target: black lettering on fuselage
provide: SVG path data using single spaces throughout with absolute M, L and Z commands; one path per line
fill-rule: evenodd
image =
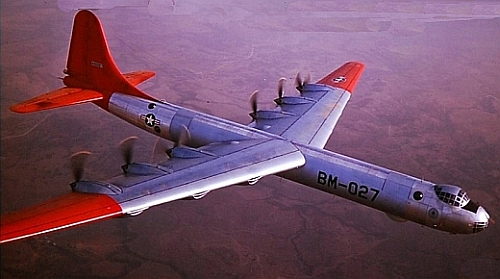
M 320 171 L 318 172 L 317 183 L 321 185 L 325 185 L 326 183 L 327 173 Z
M 341 183 L 339 181 L 339 177 L 327 173 L 323 171 L 318 171 L 317 182 L 319 184 L 325 186 L 329 188 L 337 189 L 339 187 L 346 189 L 348 194 L 364 199 L 368 199 L 373 202 L 377 197 L 380 192 L 381 191 L 375 188 L 370 188 L 365 185 L 361 185 L 355 181 L 351 181 L 347 184 Z
M 317 183 L 322 185 L 326 185 L 328 187 L 332 187 L 335 189 L 337 188 L 338 184 L 338 178 L 336 175 L 335 177 L 332 175 L 322 171 L 319 171 L 318 174 Z

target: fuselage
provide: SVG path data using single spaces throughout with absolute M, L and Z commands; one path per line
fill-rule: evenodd
M 351 158 L 326 150 L 320 150 L 297 144 L 306 159 L 306 164 L 300 168 L 280 173 L 276 175 L 356 202 L 385 212 L 390 218 L 396 221 L 402 221 L 409 220 L 433 228 L 454 233 L 472 233 L 480 231 L 487 227 L 489 217 L 484 209 L 468 199 L 467 195 L 458 186 L 446 185 L 439 185 L 398 172 Z
M 471 201 L 459 187 L 450 185 L 439 185 L 404 174 L 351 158 L 326 150 L 316 148 L 297 142 L 291 142 L 302 152 L 306 162 L 302 167 L 275 174 L 282 177 L 325 192 L 339 196 L 384 212 L 393 219 L 400 221 L 409 220 L 433 228 L 454 233 L 474 233 L 482 230 L 488 226 L 489 215 L 482 207 Z M 190 135 L 187 145 L 195 147 L 217 142 L 241 141 L 251 139 L 279 138 L 289 143 L 287 139 L 256 129 L 213 116 L 197 112 L 164 102 L 158 102 L 139 98 L 118 93 L 114 93 L 109 100 L 109 111 L 115 115 L 140 128 L 165 139 L 177 141 L 186 128 Z

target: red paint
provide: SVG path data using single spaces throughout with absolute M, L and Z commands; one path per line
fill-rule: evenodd
M 71 88 L 65 87 L 45 94 L 12 106 L 10 108 L 11 111 L 19 113 L 28 113 L 33 112 L 66 106 L 87 102 L 99 100 L 103 98 L 102 94 L 96 91 L 90 90 L 86 90 L 79 88 Z
M 0 231 L 0 243 L 3 243 L 36 235 L 77 225 L 103 219 L 122 215 L 122 209 L 116 201 L 107 195 L 99 194 L 89 194 L 72 192 L 66 195 L 48 201 L 38 205 L 15 212 L 2 215 Z
M 72 105 L 87 102 L 92 102 L 108 111 L 108 104 L 111 94 L 117 92 L 156 101 L 156 99 L 148 95 L 134 86 L 154 76 L 155 72 L 147 71 L 139 71 L 123 74 L 119 71 L 110 53 L 100 21 L 92 12 L 83 10 L 76 14 L 74 21 L 65 73 L 67 76 L 63 78 L 64 87 L 13 106 L 9 109 L 15 112 L 26 113 Z
M 365 67 L 363 63 L 357 62 L 348 62 L 343 65 L 316 83 L 323 84 L 338 88 L 344 89 L 351 93 L 353 92 L 356 85 Z
M 123 74 L 123 75 L 131 85 L 137 85 L 151 78 L 155 75 L 155 72 L 149 71 L 134 71 L 136 72 L 127 73 Z
M 77 13 L 74 20 L 73 28 L 68 55 L 66 73 L 75 79 L 91 85 L 93 87 L 86 89 L 96 90 L 104 95 L 104 99 L 94 102 L 99 106 L 107 110 L 108 101 L 111 94 L 117 92 L 148 99 L 155 100 L 155 99 L 141 91 L 131 84 L 119 71 L 110 53 L 103 29 L 99 20 L 92 12 L 83 10 Z

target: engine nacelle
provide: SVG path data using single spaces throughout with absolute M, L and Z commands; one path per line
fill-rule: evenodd
M 98 194 L 117 195 L 122 193 L 122 189 L 119 187 L 115 185 L 103 182 L 93 181 L 78 181 L 70 184 L 71 187 L 73 191 L 83 193 L 94 193 Z
M 159 165 L 143 163 L 132 163 L 130 164 L 124 165 L 123 164 L 122 169 L 126 174 L 139 175 L 159 175 L 171 173 L 171 171 Z

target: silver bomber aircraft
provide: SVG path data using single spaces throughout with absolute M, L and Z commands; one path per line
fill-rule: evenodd
M 251 98 L 253 110 L 250 114 L 253 120 L 249 125 L 243 125 L 180 107 L 154 98 L 134 86 L 154 76 L 154 72 L 142 71 L 122 74 L 113 61 L 99 20 L 91 11 L 79 11 L 75 16 L 63 83 L 65 87 L 10 107 L 13 112 L 26 113 L 90 102 L 126 121 L 159 137 L 175 142 L 175 146 L 167 151 L 169 159 L 158 164 L 132 162 L 130 156 L 133 139 L 125 140 L 122 145 L 126 160 L 122 174 L 104 181 L 81 180 L 83 158 L 89 153 L 81 152 L 73 156 L 75 182 L 70 184 L 72 191 L 63 196 L 29 208 L 3 215 L 1 219 L 1 244 L 73 226 L 108 218 L 129 215 L 134 216 L 153 206 L 180 199 L 199 199 L 211 191 L 232 185 L 255 184 L 261 178 L 268 175 L 276 175 L 328 193 L 336 195 L 384 212 L 393 219 L 399 221 L 409 220 L 433 228 L 455 234 L 468 234 L 482 231 L 488 226 L 489 216 L 485 209 L 472 201 L 460 187 L 444 184 L 437 184 L 351 158 L 323 149 L 351 95 L 364 69 L 363 63 L 348 62 L 314 84 L 297 76 L 298 96 L 284 96 L 281 82 L 275 110 L 257 110 L 255 93 Z

